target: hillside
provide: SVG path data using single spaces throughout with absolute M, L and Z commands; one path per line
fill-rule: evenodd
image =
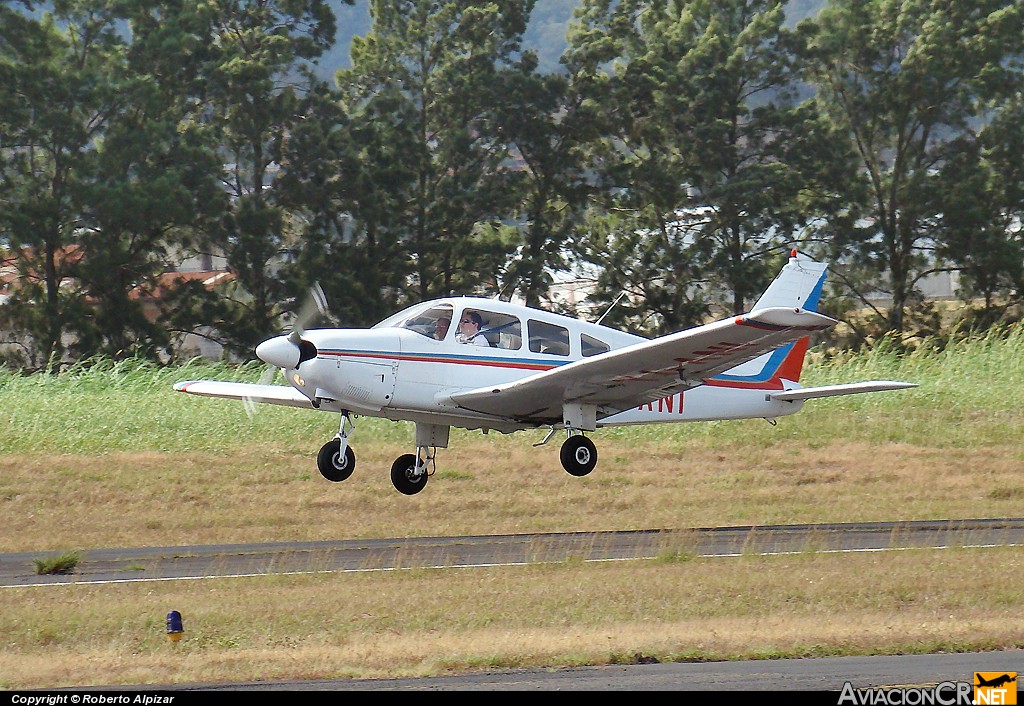
M 525 46 L 536 51 L 540 60 L 540 70 L 547 72 L 557 70 L 559 66 L 559 59 L 565 47 L 565 32 L 575 7 L 579 4 L 578 0 L 538 0 L 525 37 Z M 349 47 L 353 36 L 363 36 L 370 29 L 369 0 L 358 0 L 354 6 L 345 5 L 341 0 L 329 0 L 335 11 L 337 19 L 336 45 L 320 59 L 318 73 L 325 78 L 331 76 L 336 70 L 347 67 L 349 60 Z
M 574 10 L 580 4 L 578 0 L 537 0 L 524 40 L 524 46 L 537 52 L 539 60 L 539 67 L 542 72 L 558 71 L 559 59 L 566 46 L 565 35 Z M 349 60 L 349 47 L 353 36 L 363 36 L 370 29 L 369 0 L 358 0 L 354 6 L 345 5 L 341 0 L 329 0 L 334 7 L 337 19 L 336 45 L 319 61 L 319 75 L 325 78 L 331 76 L 336 70 L 347 67 Z M 787 12 L 790 25 L 816 13 L 825 4 L 825 0 L 789 0 Z
M 524 48 L 535 50 L 539 59 L 539 69 L 543 72 L 558 71 L 560 66 L 559 59 L 566 46 L 565 36 L 575 8 L 580 4 L 580 0 L 537 0 L 533 13 L 524 38 Z M 349 62 L 349 49 L 352 37 L 365 35 L 370 29 L 370 0 L 356 0 L 355 5 L 347 5 L 341 0 L 326 0 L 333 9 L 337 20 L 336 40 L 334 45 L 317 63 L 318 69 L 316 73 L 323 78 L 330 78 L 337 70 L 348 67 Z M 827 0 L 788 0 L 787 9 L 789 24 L 793 24 L 818 12 Z M 52 10 L 52 1 L 44 0 L 33 4 L 32 10 L 25 10 L 32 15 L 39 16 Z

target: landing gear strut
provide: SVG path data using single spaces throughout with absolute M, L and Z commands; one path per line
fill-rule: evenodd
M 414 495 L 424 488 L 429 477 L 435 471 L 435 453 L 437 448 L 448 448 L 450 426 L 422 423 L 416 423 L 416 454 L 402 454 L 394 462 L 391 469 L 391 480 L 397 490 L 406 495 Z M 350 477 L 355 468 L 356 460 L 354 452 L 348 444 L 348 436 L 355 426 L 348 412 L 343 412 L 339 430 L 335 438 L 323 445 L 317 456 L 317 465 L 320 472 L 327 480 L 334 482 L 343 481 Z
M 317 465 L 320 472 L 327 480 L 334 482 L 343 481 L 350 477 L 355 468 L 356 460 L 354 452 L 348 444 L 348 434 L 355 427 L 348 414 L 344 412 L 338 433 L 335 438 L 325 444 L 320 450 L 317 457 Z
M 429 476 L 434 473 L 436 448 L 448 448 L 450 426 L 442 425 L 416 423 L 416 441 L 417 449 L 415 454 L 404 454 L 396 459 L 391 470 L 391 479 L 394 486 L 398 491 L 406 495 L 413 495 L 421 491 L 425 486 Z

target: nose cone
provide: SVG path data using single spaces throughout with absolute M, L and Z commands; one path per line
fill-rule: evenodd
M 300 347 L 290 341 L 284 336 L 279 336 L 265 341 L 258 345 L 255 350 L 256 356 L 268 364 L 285 369 L 293 369 L 297 367 L 300 361 Z

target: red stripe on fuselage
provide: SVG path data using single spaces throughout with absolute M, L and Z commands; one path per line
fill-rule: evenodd
M 374 353 L 370 352 L 355 352 L 321 351 L 318 355 L 342 358 L 368 358 L 380 360 L 421 362 L 479 366 L 543 371 L 556 367 L 556 365 L 538 362 L 524 362 L 520 363 L 503 360 L 472 359 L 456 358 L 442 358 L 431 356 Z

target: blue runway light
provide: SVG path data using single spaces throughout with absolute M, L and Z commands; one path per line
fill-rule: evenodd
M 167 614 L 166 622 L 168 638 L 175 643 L 180 640 L 184 631 L 180 612 L 176 611 L 172 611 Z

